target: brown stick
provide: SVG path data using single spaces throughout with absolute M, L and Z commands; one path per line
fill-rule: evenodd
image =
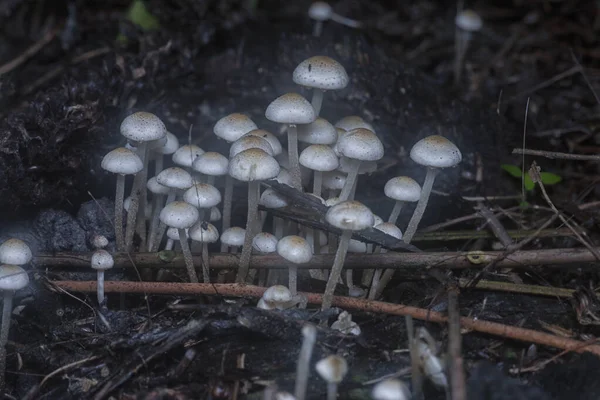
M 460 312 L 458 299 L 459 295 L 459 291 L 457 287 L 451 287 L 448 291 L 448 336 L 449 338 L 448 349 L 451 361 L 450 375 L 451 381 L 450 387 L 451 387 L 452 400 L 466 400 L 466 384 L 462 353 L 462 338 L 460 320 Z
M 183 295 L 196 295 L 200 294 L 260 298 L 266 288 L 262 287 L 240 284 L 218 284 L 190 283 L 109 281 L 105 283 L 105 292 L 118 293 L 137 293 Z M 590 352 L 600 356 L 600 346 L 593 343 L 588 343 L 533 330 L 467 317 L 460 317 L 460 324 L 464 328 L 509 339 L 533 343 L 578 352 Z M 430 310 L 399 304 L 395 304 L 348 297 L 336 296 L 333 301 L 334 306 L 371 312 L 403 316 L 409 315 L 417 319 L 440 323 L 448 323 L 448 318 L 441 313 Z M 49 285 L 71 291 L 96 293 L 96 281 L 49 281 Z M 312 304 L 321 304 L 322 295 L 315 293 L 298 293 L 307 297 L 308 302 Z
M 35 55 L 45 46 L 51 41 L 53 40 L 57 33 L 57 29 L 50 29 L 36 42 L 29 47 L 22 53 L 17 57 L 6 63 L 0 66 L 0 76 L 9 72 L 15 69 Z

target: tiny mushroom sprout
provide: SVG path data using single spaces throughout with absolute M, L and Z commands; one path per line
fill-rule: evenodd
M 473 33 L 481 30 L 483 26 L 483 19 L 474 11 L 466 8 L 458 13 L 455 19 L 456 30 L 455 47 L 454 83 L 459 85 L 460 81 L 463 61 L 468 49 L 469 42 Z
M 197 221 L 199 217 L 199 210 L 187 202 L 179 201 L 173 201 L 165 206 L 161 211 L 159 217 L 162 222 L 167 226 L 179 229 L 178 230 L 180 243 L 184 257 L 185 263 L 189 278 L 191 283 L 198 283 L 198 278 L 194 266 L 191 252 L 188 244 L 186 231 L 184 230 L 193 226 Z
M 326 221 L 331 225 L 342 230 L 342 234 L 339 242 L 334 261 L 322 300 L 322 310 L 326 310 L 330 308 L 332 303 L 334 291 L 341 274 L 349 244 L 353 231 L 358 231 L 372 227 L 374 219 L 372 212 L 368 207 L 357 201 L 343 201 L 331 207 L 326 214 Z
M 229 164 L 229 174 L 234 178 L 241 181 L 248 182 L 248 207 L 246 231 L 238 272 L 236 280 L 239 283 L 244 282 L 247 276 L 249 269 L 252 246 L 252 240 L 259 224 L 258 217 L 258 207 L 260 184 L 261 180 L 271 179 L 276 177 L 280 170 L 279 165 L 275 159 L 261 149 L 252 148 L 243 151 L 235 155 L 231 160 Z
M 406 243 L 410 243 L 415 233 L 426 208 L 431 191 L 436 177 L 440 170 L 444 168 L 454 167 L 462 161 L 462 154 L 455 144 L 443 136 L 433 135 L 424 138 L 417 142 L 412 148 L 410 152 L 410 158 L 416 163 L 427 167 L 427 173 L 422 188 L 419 200 L 407 227 L 405 231 L 403 239 Z
M 339 331 L 347 335 L 351 335 L 358 336 L 361 334 L 361 330 L 359 326 L 356 322 L 352 321 L 352 315 L 346 311 L 342 311 L 338 316 L 337 320 L 331 325 L 331 329 Z
M 396 201 L 388 219 L 388 222 L 395 224 L 405 202 L 416 202 L 419 200 L 421 193 L 421 186 L 413 179 L 406 176 L 398 176 L 387 181 L 384 187 L 384 192 L 387 197 Z
M 293 72 L 293 80 L 296 84 L 314 89 L 311 103 L 317 116 L 319 115 L 322 104 L 324 92 L 327 90 L 338 90 L 343 89 L 349 84 L 349 77 L 344 67 L 338 61 L 326 56 L 313 56 L 303 61 L 297 66 Z
M 184 167 L 191 168 L 194 162 L 200 155 L 204 154 L 204 150 L 198 146 L 193 144 L 187 144 L 180 147 L 173 153 L 172 157 L 172 161 L 177 165 Z
M 123 206 L 125 187 L 125 175 L 135 175 L 143 169 L 143 163 L 139 156 L 132 151 L 123 147 L 119 147 L 106 154 L 102 160 L 101 167 L 105 170 L 117 174 L 115 201 L 114 216 L 115 234 L 117 247 L 118 251 L 125 251 L 125 238 L 123 230 Z
M 336 355 L 331 355 L 315 363 L 315 368 L 321 378 L 327 382 L 327 400 L 336 400 L 337 396 L 337 386 L 344 378 L 348 371 L 348 366 L 346 361 L 343 357 Z
M 303 337 L 302 344 L 297 364 L 295 388 L 294 394 L 297 400 L 305 400 L 310 372 L 310 362 L 317 337 L 317 330 L 315 326 L 307 322 L 302 328 L 301 332 Z
M 102 249 L 108 246 L 109 242 L 105 235 L 96 234 L 91 238 L 91 243 L 94 249 Z
M 3 303 L 2 323 L 0 329 L 0 390 L 4 390 L 4 378 L 6 367 L 6 345 L 8 341 L 9 332 L 11 321 L 13 299 L 15 291 L 25 288 L 29 282 L 29 278 L 27 272 L 21 267 L 17 265 L 0 265 L 0 290 L 4 292 Z
M 313 36 L 318 37 L 321 35 L 323 23 L 331 19 L 333 21 L 351 28 L 360 28 L 362 24 L 358 21 L 348 18 L 334 12 L 332 7 L 327 2 L 321 1 L 316 1 L 311 4 L 308 11 L 308 16 L 316 22 L 313 29 Z
M 345 135 L 340 138 L 337 145 L 340 154 L 351 159 L 348 176 L 344 186 L 339 196 L 342 201 L 348 200 L 353 187 L 355 185 L 361 163 L 364 161 L 376 161 L 382 158 L 384 154 L 383 144 L 377 137 L 373 131 L 363 128 L 358 128 L 350 131 Z
M 287 308 L 292 301 L 293 297 L 290 291 L 286 286 L 280 285 L 275 285 L 266 289 L 258 303 L 256 307 L 269 310 L 276 309 L 281 310 Z
M 297 292 L 297 264 L 304 264 L 309 262 L 312 257 L 312 250 L 310 244 L 302 237 L 295 235 L 290 235 L 279 240 L 277 244 L 277 253 L 286 260 L 290 262 L 289 268 L 289 289 L 293 296 L 296 296 Z
M 217 152 L 205 152 L 194 160 L 192 167 L 194 170 L 207 177 L 206 183 L 213 185 L 217 176 L 223 176 L 227 175 L 229 161 L 227 157 Z
M 18 265 L 18 266 L 27 264 L 32 260 L 33 256 L 30 247 L 22 240 L 16 238 L 12 238 L 3 242 L 0 246 L 0 264 Z
M 326 145 L 314 144 L 304 149 L 300 155 L 299 161 L 302 166 L 314 171 L 313 184 L 313 194 L 321 197 L 322 181 L 322 176 L 323 172 L 328 172 L 337 169 L 339 165 L 339 160 L 332 148 Z
M 189 229 L 188 234 L 192 240 L 202 243 L 202 259 L 203 277 L 204 283 L 210 283 L 210 269 L 208 248 L 208 244 L 216 242 L 219 238 L 219 232 L 215 226 L 205 221 L 198 221 Z
M 379 382 L 373 387 L 371 395 L 374 400 L 409 400 L 411 397 L 410 392 L 407 386 L 400 379 L 389 378 Z
M 290 174 L 292 175 L 293 187 L 300 191 L 302 190 L 301 175 L 298 158 L 298 151 L 297 128 L 297 124 L 308 124 L 314 121 L 317 116 L 313 107 L 305 98 L 296 93 L 288 93 L 279 97 L 269 104 L 265 112 L 266 118 L 271 121 L 282 124 L 287 125 L 288 147 L 288 155 L 290 167 Z
M 114 264 L 114 260 L 111 254 L 107 251 L 102 249 L 98 249 L 92 254 L 91 261 L 91 267 L 97 271 L 97 299 L 100 306 L 104 305 L 105 298 L 104 289 L 104 272 L 109 269 L 113 268 Z

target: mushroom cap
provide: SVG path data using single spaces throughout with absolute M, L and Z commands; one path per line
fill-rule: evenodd
M 310 103 L 302 95 L 295 93 L 288 93 L 279 97 L 270 103 L 265 111 L 265 115 L 268 120 L 278 123 L 285 124 L 307 124 L 313 122 L 316 118 L 315 110 Z
M 277 245 L 278 241 L 277 237 L 270 233 L 266 232 L 261 232 L 254 237 L 252 241 L 252 246 L 254 250 L 260 253 L 268 254 L 269 253 L 273 253 L 277 251 Z
M 290 290 L 286 286 L 280 285 L 275 285 L 267 288 L 263 294 L 262 298 L 267 302 L 278 303 L 284 303 L 288 302 L 292 300 L 292 296 Z
M 106 247 L 109 243 L 108 239 L 103 235 L 97 234 L 92 237 L 91 241 L 92 245 L 95 249 L 102 249 Z
M 424 166 L 436 168 L 446 168 L 455 166 L 462 161 L 462 154 L 455 144 L 443 136 L 437 135 L 432 135 L 419 140 L 412 148 L 410 152 L 410 158 L 415 162 Z
M 399 240 L 401 240 L 403 236 L 403 234 L 401 230 L 394 224 L 387 222 L 381 222 L 383 223 L 375 224 L 374 228 L 387 234 Z
M 215 135 L 229 142 L 234 142 L 245 134 L 252 130 L 257 129 L 257 125 L 246 115 L 238 113 L 232 113 L 220 119 L 215 125 L 213 129 Z
M 148 190 L 154 194 L 162 195 L 167 194 L 170 192 L 170 188 L 159 183 L 156 176 L 154 176 L 148 180 L 146 186 Z
M 280 167 L 280 171 L 278 175 L 274 178 L 278 183 L 290 186 L 293 186 L 292 179 L 291 175 L 287 169 L 283 167 Z
M 348 246 L 348 250 L 346 250 L 350 253 L 366 253 L 367 249 L 367 244 L 359 240 L 354 239 L 350 239 Z
M 179 233 L 178 229 L 173 227 L 169 227 L 166 232 L 168 238 L 174 241 L 179 241 L 180 237 L 179 238 Z M 187 235 L 189 231 L 189 229 L 185 229 Z
M 341 190 L 346 182 L 347 175 L 337 170 L 333 170 L 335 171 L 330 171 L 323 174 L 322 183 L 323 187 L 328 189 Z
M 111 254 L 107 251 L 103 249 L 98 249 L 92 254 L 91 261 L 91 267 L 98 271 L 104 271 L 113 268 L 114 264 L 114 260 Z
M 459 12 L 455 18 L 455 23 L 457 27 L 465 31 L 473 32 L 481 30 L 483 26 L 483 21 L 481 17 L 474 11 L 470 9 L 466 9 Z
M 383 145 L 374 132 L 364 128 L 357 128 L 350 131 L 345 135 L 340 138 L 337 144 L 338 150 L 343 156 L 364 161 L 376 161 L 382 158 L 384 154 L 384 150 Z
M 266 153 L 271 156 L 275 155 L 272 147 L 267 140 L 259 136 L 243 136 L 237 140 L 231 145 L 230 150 L 229 157 L 232 158 L 239 153 L 245 150 L 256 148 L 263 150 Z
M 184 192 L 183 197 L 184 201 L 198 208 L 210 208 L 215 206 L 220 203 L 222 198 L 219 190 L 212 185 L 203 183 L 196 183 Z
M 348 372 L 348 368 L 346 360 L 342 357 L 335 355 L 332 355 L 320 360 L 316 363 L 315 368 L 317 372 L 326 382 L 331 383 L 340 383 Z
M 300 164 L 305 167 L 315 171 L 332 171 L 339 167 L 339 160 L 332 148 L 326 145 L 318 144 L 309 145 L 309 146 L 301 152 L 299 159 Z
M 370 209 L 362 203 L 353 200 L 351 201 L 344 201 L 336 204 L 329 209 L 326 215 L 326 221 L 330 224 L 342 230 L 348 230 L 357 231 L 369 228 L 373 226 L 374 217 Z
M 333 10 L 331 6 L 326 2 L 321 1 L 317 1 L 312 3 L 309 8 L 308 13 L 309 17 L 314 20 L 323 22 L 329 20 L 333 14 Z
M 0 246 L 0 264 L 19 265 L 24 265 L 30 262 L 33 256 L 30 247 L 22 240 L 16 238 L 12 238 L 3 242 Z
M 251 149 L 245 150 L 235 155 L 231 160 L 229 164 L 229 173 L 232 177 L 241 181 L 250 181 L 270 179 L 277 176 L 280 170 L 278 162 L 264 151 L 257 148 L 253 148 Z
M 421 191 L 420 185 L 413 179 L 407 176 L 398 176 L 387 181 L 384 187 L 384 192 L 386 196 L 397 201 L 412 202 L 416 202 L 420 199 Z
M 346 131 L 350 131 L 354 129 L 361 128 L 367 129 L 375 132 L 373 126 L 367 122 L 361 117 L 356 115 L 351 115 L 342 118 L 335 123 L 334 127 L 342 129 Z
M 375 214 L 374 215 L 374 222 L 373 227 L 374 227 L 385 221 L 379 216 Z
M 164 145 L 160 147 L 154 148 L 152 150 L 157 153 L 167 155 L 175 153 L 179 147 L 179 141 L 177 137 L 173 134 L 167 131 L 165 137 L 166 141 Z
M 379 382 L 373 387 L 371 395 L 374 400 L 409 400 L 411 397 L 410 392 L 405 384 L 401 380 L 389 378 Z
M 210 210 L 209 222 L 213 222 L 221 220 L 222 216 L 220 211 L 217 207 L 213 207 Z
M 261 297 L 257 303 L 256 307 L 260 309 L 267 310 L 272 310 L 276 309 L 276 308 L 275 304 L 266 301 L 262 298 Z
M 212 243 L 216 242 L 219 238 L 219 232 L 215 226 L 205 221 L 197 221 L 190 229 L 189 227 L 188 235 L 192 240 L 204 243 Z
M 184 201 L 173 201 L 165 206 L 160 212 L 159 217 L 160 219 L 165 225 L 179 229 L 184 229 L 189 228 L 195 224 L 199 217 L 199 212 L 197 208 Z
M 290 235 L 279 240 L 277 244 L 277 251 L 279 255 L 288 261 L 297 264 L 303 264 L 309 262 L 312 257 L 312 250 L 310 244 L 302 237 L 295 235 Z
M 193 144 L 187 144 L 180 147 L 173 153 L 172 157 L 172 161 L 176 164 L 185 167 L 191 167 L 195 159 L 206 152 L 198 146 Z
M 255 129 L 245 134 L 243 137 L 254 136 L 259 137 L 267 141 L 270 145 L 272 149 L 273 155 L 276 156 L 282 153 L 283 149 L 281 144 L 278 138 L 272 133 L 263 129 Z
M 195 171 L 199 172 L 205 175 L 214 176 L 220 176 L 228 174 L 228 166 L 229 162 L 228 158 L 218 152 L 214 152 L 210 151 L 203 154 L 197 157 L 194 161 L 192 167 Z
M 123 136 L 128 139 L 139 142 L 145 142 L 160 139 L 166 135 L 167 130 L 163 122 L 155 115 L 151 113 L 142 111 L 131 114 L 123 120 L 120 126 L 120 131 Z
M 271 188 L 267 188 L 261 195 L 259 200 L 259 204 L 267 208 L 275 209 L 287 207 L 289 203 L 288 204 L 287 198 Z
M 298 129 L 298 141 L 300 142 L 312 144 L 323 144 L 330 145 L 335 144 L 338 138 L 337 132 L 335 127 L 325 119 L 321 117 L 317 117 L 313 122 L 308 124 L 299 126 Z
M 228 246 L 235 247 L 239 247 L 243 246 L 245 237 L 245 229 L 240 227 L 230 227 L 223 232 L 220 239 L 222 243 L 226 244 Z
M 158 183 L 171 189 L 177 189 L 184 190 L 190 188 L 193 184 L 193 180 L 191 176 L 188 172 L 181 168 L 177 167 L 169 167 L 160 172 L 156 177 Z
M 12 291 L 19 290 L 27 286 L 29 282 L 29 278 L 27 273 L 21 266 L 15 265 L 6 264 L 0 266 L 0 291 Z
M 345 88 L 349 82 L 349 77 L 344 67 L 337 61 L 327 56 L 320 55 L 311 57 L 303 61 L 297 66 L 293 72 L 293 82 L 299 85 L 324 90 L 337 90 Z
M 104 156 L 101 162 L 101 167 L 105 170 L 113 173 L 125 175 L 132 174 L 136 174 L 143 169 L 143 163 L 139 156 L 132 151 L 124 147 L 120 147 L 111 151 Z

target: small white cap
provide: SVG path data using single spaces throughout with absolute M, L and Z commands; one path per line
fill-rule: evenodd
M 410 152 L 410 158 L 415 162 L 424 166 L 436 168 L 444 168 L 453 167 L 462 161 L 462 155 L 459 149 L 451 141 L 444 137 L 439 135 L 432 135 L 419 140 L 412 148 Z
M 318 373 L 326 382 L 331 383 L 340 383 L 348 372 L 348 368 L 346 360 L 342 357 L 335 355 L 332 355 L 320 360 L 316 363 L 315 368 Z
M 92 237 L 91 241 L 92 245 L 95 249 L 102 249 L 108 246 L 109 242 L 107 238 L 103 235 L 97 234 Z
M 217 188 L 212 185 L 207 184 L 203 183 L 197 183 L 191 187 L 184 192 L 183 196 L 183 200 L 188 203 L 198 208 L 210 208 L 215 206 L 220 203 L 222 198 L 220 192 Z
M 172 189 L 177 189 L 184 190 L 190 188 L 193 184 L 193 180 L 191 176 L 188 172 L 181 168 L 177 167 L 171 167 L 165 169 L 159 173 L 156 177 L 158 183 L 164 186 L 168 187 Z
M 372 125 L 365 121 L 362 117 L 354 115 L 344 117 L 335 123 L 334 125 L 336 128 L 340 128 L 346 131 L 350 131 L 354 129 L 361 128 L 368 129 L 375 133 L 375 131 Z
M 290 186 L 293 186 L 291 174 L 289 172 L 286 168 L 280 167 L 280 171 L 279 173 L 275 179 L 278 183 Z
M 401 230 L 394 224 L 387 222 L 383 222 L 374 226 L 374 229 L 376 229 L 385 233 L 399 240 L 401 240 L 403 236 L 403 234 Z
M 257 125 L 246 115 L 238 113 L 232 113 L 220 119 L 215 125 L 213 129 L 215 135 L 229 142 L 234 142 L 245 134 L 257 128 Z
M 332 171 L 339 167 L 339 160 L 332 148 L 327 145 L 318 144 L 314 144 L 309 146 L 301 152 L 299 159 L 300 164 L 305 167 L 315 171 Z
M 180 240 L 179 233 L 178 229 L 173 227 L 169 227 L 166 232 L 168 238 L 174 241 L 178 241 Z M 185 230 L 187 236 L 189 230 L 187 229 L 185 229 Z
M 277 246 L 278 240 L 273 234 L 266 232 L 261 232 L 254 237 L 252 241 L 252 245 L 254 250 L 260 253 L 268 254 L 269 253 L 273 253 L 277 251 Z
M 167 130 L 163 122 L 154 114 L 147 112 L 137 112 L 130 115 L 123 120 L 120 126 L 120 132 L 127 139 L 139 142 L 145 142 L 160 139 L 166 135 Z
M 278 123 L 285 124 L 307 124 L 313 122 L 316 118 L 315 110 L 309 102 L 302 96 L 296 93 L 288 93 L 279 97 L 269 104 L 266 110 L 265 115 L 268 120 Z
M 220 211 L 217 207 L 213 207 L 210 210 L 209 222 L 213 222 L 221 220 L 222 216 Z
M 160 154 L 167 155 L 175 153 L 179 146 L 179 141 L 175 135 L 169 132 L 167 132 L 165 137 L 166 141 L 163 146 L 159 147 L 153 149 L 153 151 Z
M 162 195 L 170 193 L 170 189 L 166 186 L 163 185 L 158 182 L 157 177 L 153 177 L 148 180 L 148 181 L 146 186 L 149 191 L 154 194 Z
M 455 23 L 457 27 L 461 29 L 466 31 L 473 32 L 481 30 L 483 26 L 483 21 L 481 17 L 474 11 L 470 9 L 466 9 L 458 13 L 455 19 Z
M 161 211 L 159 215 L 160 221 L 170 227 L 174 227 L 178 229 L 182 229 L 189 228 L 195 224 L 199 217 L 199 213 L 198 209 L 186 202 L 182 201 L 173 201 L 165 206 Z
M 382 158 L 384 154 L 383 144 L 372 131 L 364 128 L 357 128 L 350 131 L 345 135 L 340 138 L 337 144 L 338 150 L 342 155 L 353 159 L 357 159 L 363 161 L 376 161 Z
M 196 145 L 191 144 L 187 145 L 184 145 L 180 147 L 173 153 L 172 157 L 172 161 L 176 164 L 185 167 L 191 167 L 194 161 L 200 155 L 204 154 L 204 150 Z
M 401 380 L 389 378 L 377 383 L 373 388 L 371 395 L 372 395 L 373 400 L 409 400 L 411 397 L 410 392 L 408 388 Z
M 91 267 L 98 271 L 105 271 L 114 267 L 114 260 L 111 254 L 107 251 L 103 249 L 98 249 L 92 254 L 91 261 Z
M 230 227 L 223 232 L 220 239 L 222 243 L 228 246 L 233 247 L 239 247 L 243 246 L 245 237 L 245 229 L 240 227 Z
M 322 183 L 323 187 L 328 189 L 341 190 L 345 184 L 347 176 L 346 174 L 336 170 L 337 171 L 331 171 L 323 174 Z
M 332 8 L 328 3 L 321 1 L 313 2 L 309 8 L 308 13 L 309 17 L 314 20 L 323 22 L 329 20 L 332 16 L 333 12 Z
M 276 156 L 282 153 L 282 146 L 279 140 L 275 135 L 268 131 L 261 129 L 255 129 L 245 134 L 244 137 L 249 136 L 256 136 L 261 138 L 267 141 L 270 145 L 272 149 L 273 155 Z
M 22 289 L 27 286 L 29 282 L 29 278 L 27 272 L 21 267 L 17 265 L 0 265 L 0 291 L 14 291 Z
M 386 196 L 394 200 L 408 202 L 416 202 L 420 199 L 421 191 L 420 185 L 413 179 L 407 176 L 398 176 L 387 181 L 384 187 L 384 192 Z
M 257 303 L 257 308 L 265 310 L 272 310 L 276 309 L 275 303 L 267 302 L 261 297 Z
M 385 221 L 379 216 L 375 214 L 374 215 L 374 222 L 373 227 L 374 227 Z
M 30 262 L 33 258 L 32 253 L 30 248 L 23 240 L 12 238 L 7 240 L 0 245 L 0 264 L 24 265 Z
M 279 255 L 288 261 L 297 264 L 301 264 L 308 263 L 312 257 L 312 250 L 310 244 L 302 237 L 295 235 L 290 235 L 279 240 L 277 244 L 277 251 Z
M 232 144 L 230 148 L 229 157 L 232 158 L 239 153 L 245 150 L 256 148 L 261 149 L 269 155 L 274 156 L 275 154 L 272 147 L 267 140 L 261 137 L 257 136 L 243 136 Z
M 347 72 L 341 64 L 332 58 L 325 56 L 313 56 L 303 61 L 297 66 L 293 72 L 293 82 L 299 85 L 324 90 L 337 90 L 345 88 L 349 82 L 349 78 Z
M 286 286 L 280 285 L 275 285 L 266 289 L 262 296 L 262 297 L 266 302 L 273 303 L 277 304 L 286 303 L 292 300 L 292 296 L 290 290 Z
M 366 253 L 367 249 L 367 245 L 363 242 L 355 239 L 350 239 L 348 246 L 348 250 L 346 250 L 350 253 Z
M 357 231 L 369 228 L 373 226 L 373 215 L 370 209 L 363 204 L 357 201 L 343 201 L 331 207 L 326 214 L 326 221 L 330 224 L 342 230 L 348 230 Z
M 216 242 L 219 238 L 219 232 L 215 226 L 205 221 L 197 221 L 189 230 L 188 235 L 191 239 L 198 242 L 207 243 L 212 243 Z
M 259 202 L 259 204 L 267 208 L 275 209 L 287 207 L 288 203 L 287 198 L 282 195 L 278 192 L 268 187 L 261 195 Z
M 228 158 L 217 152 L 210 152 L 206 152 L 195 159 L 192 166 L 194 170 L 208 176 L 220 176 L 228 174 L 228 166 L 229 162 Z
M 279 164 L 276 160 L 261 149 L 253 148 L 239 153 L 232 158 L 229 164 L 229 173 L 232 177 L 241 181 L 250 181 L 271 179 L 277 176 L 280 170 Z
M 101 168 L 110 172 L 123 175 L 136 174 L 143 169 L 143 163 L 139 156 L 132 151 L 124 147 L 120 147 L 111 151 L 104 156 L 101 162 Z
M 338 316 L 337 320 L 331 325 L 331 329 L 336 330 L 348 335 L 353 335 L 358 336 L 361 334 L 361 330 L 359 326 L 356 322 L 352 321 L 352 315 L 346 311 L 342 311 Z
M 335 144 L 338 138 L 337 132 L 335 127 L 325 119 L 321 117 L 317 117 L 317 119 L 309 124 L 298 126 L 298 141 L 300 142 L 312 144 L 321 144 L 330 145 Z

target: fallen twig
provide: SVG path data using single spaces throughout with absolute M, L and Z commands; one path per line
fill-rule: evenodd
M 533 155 L 540 156 L 552 159 L 563 159 L 567 160 L 588 161 L 600 161 L 600 156 L 596 155 L 586 155 L 566 153 L 545 151 L 541 150 L 525 149 L 520 148 L 516 148 L 512 150 L 512 154 L 528 155 Z
M 576 290 L 569 289 L 535 285 L 519 284 L 508 282 L 485 280 L 480 280 L 473 288 L 507 292 L 527 294 L 545 296 L 565 298 L 571 298 Z M 462 278 L 459 281 L 459 287 L 469 287 L 469 279 Z
M 39 51 L 51 41 L 53 40 L 57 33 L 57 29 L 49 29 L 40 39 L 29 47 L 22 53 L 17 57 L 6 63 L 0 66 L 0 76 L 1 76 L 17 68 L 22 64 L 39 52 Z

